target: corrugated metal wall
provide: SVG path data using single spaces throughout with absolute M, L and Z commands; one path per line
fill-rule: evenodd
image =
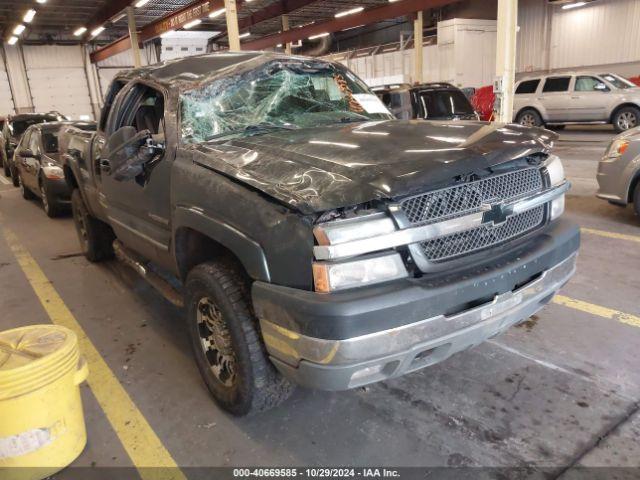
M 600 0 L 579 8 L 564 10 L 556 6 L 548 6 L 546 2 L 539 0 L 520 0 L 517 68 L 519 72 L 587 67 L 593 65 L 617 64 L 640 61 L 640 0 Z M 549 46 L 549 59 L 545 53 L 547 42 Z
M 7 74 L 5 68 L 5 62 L 0 51 L 0 116 L 5 116 L 9 114 L 15 113 L 11 90 L 8 80 Z
M 81 46 L 27 46 L 23 47 L 24 60 L 32 98 L 35 110 L 43 112 L 56 110 L 75 119 L 88 117 L 93 119 L 93 111 L 89 94 L 86 73 L 84 67 L 83 52 Z

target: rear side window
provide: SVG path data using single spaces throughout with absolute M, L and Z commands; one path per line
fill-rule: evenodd
M 568 91 L 569 86 L 571 77 L 551 77 L 547 78 L 542 91 L 546 93 L 551 92 L 563 92 Z
M 529 80 L 521 82 L 518 86 L 515 92 L 517 94 L 530 94 L 535 93 L 537 89 L 541 79 L 535 79 L 533 80 Z

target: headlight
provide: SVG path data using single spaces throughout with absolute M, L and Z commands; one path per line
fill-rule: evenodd
M 395 231 L 395 226 L 390 217 L 383 213 L 378 213 L 369 215 L 342 220 L 336 220 L 319 225 L 314 228 L 314 235 L 319 245 L 332 245 L 369 238 Z
M 59 179 L 64 179 L 64 173 L 62 168 L 58 166 L 53 165 L 43 166 L 42 170 L 46 178 L 58 180 Z
M 604 159 L 617 159 L 625 153 L 629 146 L 629 141 L 620 139 L 618 140 L 614 140 L 610 145 L 605 155 Z
M 565 196 L 564 194 L 559 197 L 553 200 L 551 204 L 551 220 L 554 220 L 563 214 L 565 207 Z
M 324 293 L 398 279 L 407 277 L 408 274 L 401 257 L 397 252 L 384 255 L 340 263 L 322 262 L 314 262 L 313 271 L 315 291 Z
M 551 156 L 547 162 L 546 167 L 549 177 L 551 186 L 555 186 L 559 185 L 565 181 L 565 174 L 563 166 L 561 161 L 559 157 L 555 156 Z

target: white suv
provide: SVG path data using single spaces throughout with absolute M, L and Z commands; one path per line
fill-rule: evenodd
M 550 74 L 523 79 L 516 84 L 514 106 L 514 122 L 529 126 L 547 126 L 560 128 L 568 124 L 613 124 L 617 132 L 621 132 L 640 125 L 640 88 L 625 78 L 610 73 L 600 74 L 585 72 Z

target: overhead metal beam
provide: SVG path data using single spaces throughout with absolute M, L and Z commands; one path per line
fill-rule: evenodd
M 90 56 L 91 63 L 96 63 L 128 50 L 131 48 L 131 40 L 129 36 L 124 36 L 114 42 L 91 53 Z
M 324 33 L 331 33 L 363 25 L 375 23 L 392 18 L 400 17 L 420 11 L 440 7 L 460 0 L 403 0 L 379 7 L 366 10 L 361 13 L 338 18 L 275 34 L 243 43 L 243 50 L 260 50 L 282 44 L 293 42 Z
M 239 20 L 239 25 L 240 29 L 245 29 L 261 22 L 287 14 L 316 2 L 318 0 L 282 0 L 279 2 L 273 3 Z

